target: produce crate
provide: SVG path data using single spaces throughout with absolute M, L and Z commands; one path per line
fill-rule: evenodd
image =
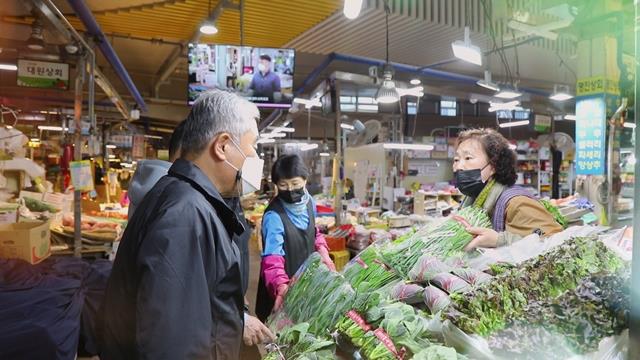
M 342 251 L 346 249 L 346 238 L 344 237 L 334 237 L 326 235 L 325 238 L 326 239 L 329 251 L 335 252 Z
M 350 252 L 347 250 L 343 250 L 341 251 L 331 251 L 329 254 L 336 267 L 336 271 L 341 271 L 348 262 L 349 262 L 350 258 Z

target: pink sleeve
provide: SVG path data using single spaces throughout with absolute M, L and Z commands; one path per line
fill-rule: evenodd
M 277 289 L 280 285 L 289 283 L 289 278 L 286 273 L 285 268 L 285 260 L 283 256 L 277 255 L 269 255 L 262 258 L 261 269 L 261 275 L 265 282 L 267 290 L 271 296 L 275 300 Z
M 316 228 L 315 248 L 318 252 L 320 248 L 324 248 L 328 249 L 328 245 L 325 238 L 324 234 L 323 234 Z

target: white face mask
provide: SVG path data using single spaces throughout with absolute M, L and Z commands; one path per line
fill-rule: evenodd
M 258 69 L 260 72 L 265 73 L 267 71 L 267 67 L 263 64 L 262 63 L 258 64 Z
M 242 151 L 237 143 L 232 139 L 231 141 L 245 159 L 241 169 L 239 169 L 229 162 L 230 161 L 225 160 L 226 163 L 238 172 L 239 177 L 242 181 L 241 190 L 241 196 L 252 193 L 260 189 L 264 164 L 264 160 L 256 156 L 252 157 L 247 157 Z

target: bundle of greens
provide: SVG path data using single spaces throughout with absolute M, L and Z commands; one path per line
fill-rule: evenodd
M 496 333 L 490 339 L 490 345 L 503 353 L 514 352 L 513 334 L 530 331 L 532 327 L 543 327 L 562 340 L 561 347 L 568 348 L 572 351 L 581 354 L 596 351 L 601 340 L 608 336 L 620 334 L 623 329 L 628 328 L 628 323 L 630 307 L 630 272 L 626 271 L 618 274 L 603 273 L 595 274 L 581 283 L 575 290 L 567 292 L 555 299 L 531 303 L 527 306 L 523 320 L 515 321 L 507 330 Z M 517 345 L 517 351 L 524 351 L 521 346 Z M 527 344 L 534 348 L 537 344 Z
M 400 278 L 397 273 L 388 267 L 380 260 L 376 246 L 370 246 L 364 250 L 354 259 L 349 262 L 345 267 L 342 272 L 344 276 L 354 289 L 357 289 L 363 282 L 367 282 L 373 290 L 378 289 Z
M 462 360 L 467 358 L 463 355 L 457 354 L 454 348 L 447 347 L 440 345 L 432 345 L 427 348 L 421 351 L 415 355 L 412 359 L 415 360 Z
M 267 360 L 305 360 L 309 359 L 320 360 L 330 360 L 335 359 L 335 344 L 332 340 L 318 338 L 309 332 L 309 323 L 301 323 L 287 329 L 281 333 L 278 339 L 278 344 L 268 345 L 269 353 L 263 358 Z
M 408 283 L 402 280 L 400 280 L 391 287 L 389 294 L 389 298 L 395 301 L 399 301 L 409 305 L 416 304 L 422 302 L 424 289 L 422 286 L 416 284 Z
M 387 303 L 371 308 L 366 314 L 366 321 L 370 324 L 378 329 L 382 329 L 390 338 L 398 351 L 407 354 L 406 358 L 409 358 L 431 344 L 430 340 L 431 334 L 429 330 L 429 323 L 428 319 L 417 313 L 413 307 L 399 302 Z
M 466 282 L 470 284 L 475 287 L 483 284 L 488 282 L 493 278 L 489 274 L 470 268 L 456 268 L 451 272 Z
M 451 301 L 447 293 L 434 286 L 429 286 L 425 287 L 424 296 L 424 301 L 432 315 L 435 314 L 445 309 L 450 305 Z
M 421 283 L 425 283 L 432 279 L 436 275 L 445 272 L 449 272 L 453 269 L 451 267 L 430 254 L 426 253 L 421 256 L 418 261 L 409 272 L 408 275 L 409 279 L 415 282 Z
M 278 332 L 282 331 L 282 326 L 292 323 L 309 322 L 309 333 L 319 335 L 328 334 L 342 314 L 351 308 L 356 294 L 351 287 L 341 275 L 330 271 L 322 262 L 318 253 L 313 253 L 303 266 L 304 271 L 298 272 L 285 298 L 282 309 L 271 316 L 268 323 L 270 328 Z
M 464 248 L 474 237 L 466 231 L 467 226 L 487 228 L 491 226 L 491 222 L 485 212 L 481 208 L 473 207 L 468 207 L 460 210 L 458 213 L 434 228 L 425 227 L 416 232 L 412 237 L 400 244 L 392 244 L 388 246 L 383 253 L 382 256 L 386 264 L 390 266 L 404 276 L 407 276 L 409 271 L 414 267 L 420 257 L 424 253 L 428 253 L 439 258 L 448 258 L 462 252 Z
M 546 253 L 522 263 L 519 267 L 507 270 L 495 277 L 489 282 L 469 292 L 462 294 L 454 294 L 450 296 L 453 306 L 448 309 L 447 317 L 464 332 L 488 335 L 504 327 L 509 319 L 515 319 L 521 317 L 527 304 L 537 301 L 556 297 L 566 291 L 575 289 L 581 280 L 592 274 L 602 271 L 615 271 L 623 266 L 623 262 L 596 238 L 574 238 Z
M 471 286 L 466 282 L 460 278 L 452 274 L 448 273 L 440 273 L 434 277 L 430 282 L 450 294 L 455 293 L 463 293 L 471 290 Z
M 545 199 L 540 200 L 540 202 L 545 208 L 554 218 L 554 220 L 564 228 L 566 229 L 568 225 L 568 221 L 566 217 L 560 212 L 558 208 Z

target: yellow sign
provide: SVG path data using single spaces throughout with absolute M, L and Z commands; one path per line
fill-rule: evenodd
M 576 96 L 582 96 L 599 94 L 608 93 L 606 94 L 620 95 L 619 85 L 619 81 L 612 79 L 608 79 L 603 76 L 597 76 L 595 77 L 585 78 L 577 80 L 576 89 Z

